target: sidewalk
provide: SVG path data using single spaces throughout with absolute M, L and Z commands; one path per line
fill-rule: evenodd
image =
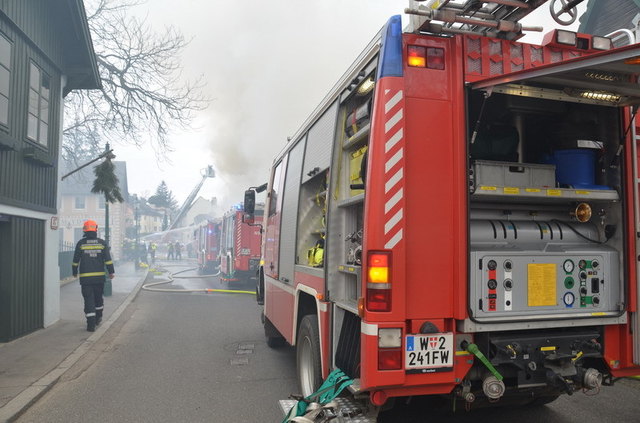
M 55 384 L 62 374 L 76 362 L 107 330 L 137 294 L 148 271 L 135 271 L 133 263 L 123 263 L 116 267 L 116 276 L 112 282 L 112 296 L 105 298 L 103 322 L 94 333 L 86 332 L 86 321 L 83 310 L 83 302 L 78 281 L 62 284 L 60 295 L 61 317 L 58 322 L 46 328 L 5 344 L 0 344 L 0 423 L 11 421 Z

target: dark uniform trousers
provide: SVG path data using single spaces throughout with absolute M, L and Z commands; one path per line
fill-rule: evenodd
M 81 290 L 84 301 L 84 310 L 88 326 L 88 330 L 93 330 L 96 324 L 100 323 L 104 307 L 103 296 L 103 292 L 106 274 L 114 274 L 114 268 L 109 249 L 105 241 L 97 237 L 95 232 L 86 232 L 85 237 L 78 242 L 76 246 L 72 267 L 73 275 L 80 277 Z
M 84 312 L 87 318 L 88 317 L 96 316 L 97 320 L 101 319 L 104 306 L 103 292 L 104 288 L 104 283 L 101 284 L 81 285 L 81 290 L 84 301 Z

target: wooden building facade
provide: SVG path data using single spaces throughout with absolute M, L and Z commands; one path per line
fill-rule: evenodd
M 100 87 L 97 64 L 82 0 L 0 0 L 0 269 L 0 342 L 10 340 L 57 321 L 59 317 L 59 303 L 57 211 L 58 160 L 62 133 L 63 97 L 74 89 L 94 89 Z

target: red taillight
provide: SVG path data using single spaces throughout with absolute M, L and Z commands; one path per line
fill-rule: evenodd
M 410 45 L 407 50 L 407 65 L 411 67 L 419 67 L 440 70 L 445 70 L 445 60 L 444 49 L 440 48 L 429 47 Z
M 402 368 L 402 348 L 392 348 L 388 349 L 379 349 L 378 354 L 378 370 L 398 370 Z
M 370 251 L 367 257 L 367 281 L 366 302 L 367 310 L 378 312 L 389 312 L 391 309 L 391 283 L 390 279 L 391 273 L 391 252 Z
M 367 288 L 367 310 L 377 312 L 386 312 L 390 311 L 391 307 L 391 289 L 377 289 Z

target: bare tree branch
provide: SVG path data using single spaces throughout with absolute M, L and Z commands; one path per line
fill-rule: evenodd
M 172 27 L 165 28 L 163 32 L 155 32 L 146 21 L 126 14 L 129 9 L 143 2 L 136 0 L 94 0 L 88 2 L 89 9 L 88 20 L 97 59 L 102 89 L 89 91 L 72 91 L 65 100 L 65 123 L 62 152 L 65 161 L 75 163 L 102 149 L 101 143 L 141 145 L 149 141 L 158 155 L 163 156 L 171 150 L 169 135 L 174 131 L 188 128 L 192 122 L 196 111 L 204 109 L 209 101 L 202 95 L 203 79 L 184 82 L 182 78 L 180 56 L 188 43 L 180 32 Z

